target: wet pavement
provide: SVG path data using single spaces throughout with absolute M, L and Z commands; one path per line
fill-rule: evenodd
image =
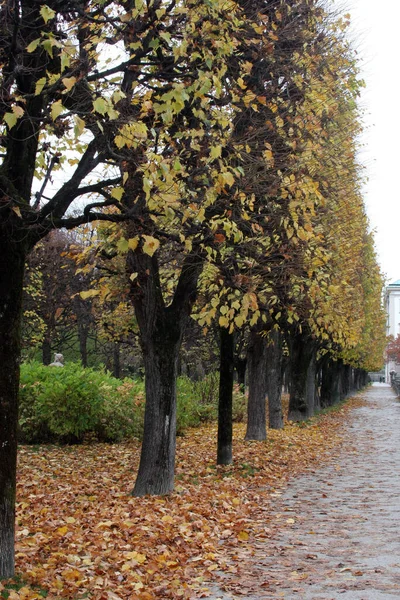
M 329 463 L 292 480 L 277 498 L 271 511 L 272 534 L 269 540 L 255 542 L 252 555 L 246 560 L 246 576 L 240 581 L 229 577 L 219 586 L 212 588 L 212 599 L 232 600 L 238 598 L 257 599 L 274 598 L 314 600 L 375 600 L 400 598 L 400 403 L 389 386 L 384 384 L 375 384 L 363 394 L 366 400 L 365 406 L 355 408 L 346 427 L 345 446 Z

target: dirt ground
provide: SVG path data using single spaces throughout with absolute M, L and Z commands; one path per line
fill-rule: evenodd
M 344 447 L 326 464 L 290 481 L 286 488 L 277 493 L 268 513 L 269 539 L 256 541 L 249 555 L 238 565 L 232 564 L 232 574 L 220 578 L 219 582 L 210 586 L 212 600 L 244 598 L 251 600 L 270 598 L 317 600 L 375 600 L 400 598 L 400 404 L 391 388 L 385 384 L 375 384 L 365 392 L 366 405 L 354 409 L 346 427 Z

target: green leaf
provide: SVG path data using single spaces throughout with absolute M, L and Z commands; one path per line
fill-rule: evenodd
M 79 137 L 82 133 L 85 127 L 85 121 L 78 116 L 76 116 L 75 119 L 74 133 L 75 137 Z
M 48 6 L 44 4 L 40 10 L 40 13 L 42 17 L 46 24 L 49 20 L 50 20 L 54 18 L 56 14 L 56 12 Z
M 93 103 L 93 107 L 95 111 L 103 115 L 105 115 L 107 111 L 108 107 L 106 102 L 103 98 L 99 97 Z
M 12 112 L 10 113 L 5 113 L 3 118 L 7 125 L 10 130 L 16 123 L 18 118 L 16 114 Z
M 37 48 L 41 41 L 41 38 L 38 38 L 34 40 L 27 46 L 27 52 L 30 53 L 34 52 Z
M 51 117 L 53 121 L 59 116 L 64 109 L 61 100 L 59 100 L 53 104 L 51 108 Z
M 53 41 L 50 39 L 46 39 L 48 40 L 43 41 L 42 45 L 45 50 L 49 55 L 52 59 L 53 55 Z
M 129 247 L 129 242 L 126 238 L 122 238 L 118 241 L 117 246 L 117 251 L 122 254 L 126 253 L 128 251 Z
M 43 77 L 36 82 L 35 91 L 35 95 L 40 95 L 47 82 L 47 78 L 45 77 Z
M 215 146 L 211 148 L 210 153 L 210 157 L 215 159 L 216 158 L 221 158 L 222 146 L 218 145 L 220 146 Z

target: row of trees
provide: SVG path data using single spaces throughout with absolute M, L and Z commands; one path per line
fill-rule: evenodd
M 334 19 L 317 0 L 249 0 L 229 1 L 97 0 L 75 1 L 0 0 L 0 115 L 2 119 L 0 186 L 0 446 L 0 578 L 14 572 L 14 524 L 19 371 L 24 264 L 33 247 L 51 231 L 101 221 L 90 248 L 81 253 L 80 275 L 84 277 L 88 253 L 94 254 L 99 274 L 85 294 L 107 304 L 122 294 L 133 305 L 145 372 L 146 402 L 143 446 L 134 495 L 167 493 L 173 489 L 176 425 L 176 379 L 182 340 L 191 314 L 205 333 L 216 326 L 221 340 L 219 461 L 228 463 L 232 458 L 230 416 L 234 346 L 243 329 L 249 328 L 249 397 L 250 413 L 248 438 L 265 436 L 265 361 L 269 357 L 268 393 L 278 427 L 282 423 L 279 402 L 282 356 L 288 354 L 291 363 L 290 416 L 297 419 L 310 415 L 316 404 L 316 372 L 322 372 L 321 401 L 328 404 L 338 395 L 336 370 L 343 371 L 344 391 L 349 387 L 349 375 L 380 365 L 384 331 L 380 296 L 382 285 L 361 197 L 361 179 L 356 153 L 360 123 L 356 101 L 361 86 L 353 53 L 345 38 L 346 19 Z M 78 298 L 73 288 L 65 293 Z M 66 312 L 75 304 L 67 301 Z

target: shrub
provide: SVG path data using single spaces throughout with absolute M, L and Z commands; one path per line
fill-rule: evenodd
M 92 434 L 100 441 L 117 441 L 129 436 L 140 436 L 142 431 L 143 411 L 143 383 L 130 380 L 118 380 L 103 372 L 83 368 L 79 365 L 71 363 L 62 368 L 49 367 L 33 362 L 22 365 L 21 372 L 19 437 L 23 442 L 34 443 L 51 441 L 72 442 L 81 442 L 88 434 Z
M 178 434 L 182 434 L 183 430 L 188 427 L 198 427 L 201 423 L 217 420 L 218 414 L 219 378 L 219 374 L 215 372 L 209 374 L 200 381 L 193 381 L 186 377 L 181 377 L 178 379 L 177 394 L 177 430 Z M 244 421 L 247 415 L 247 397 L 241 392 L 238 384 L 235 384 L 233 391 L 233 422 L 240 422 Z
M 91 439 L 102 441 L 116 442 L 129 437 L 142 438 L 145 406 L 144 389 L 144 382 L 130 379 L 119 380 L 102 371 L 82 367 L 78 364 L 70 363 L 62 368 L 44 366 L 35 361 L 21 365 L 19 440 L 26 443 L 60 442 L 65 443 L 76 443 Z M 211 373 L 200 381 L 193 381 L 186 377 L 179 377 L 177 384 L 177 432 L 180 436 L 186 428 L 198 426 L 204 422 L 217 420 L 219 378 L 217 373 Z M 240 392 L 239 386 L 235 385 L 233 399 L 233 421 L 241 421 L 245 419 L 247 402 L 244 394 Z

